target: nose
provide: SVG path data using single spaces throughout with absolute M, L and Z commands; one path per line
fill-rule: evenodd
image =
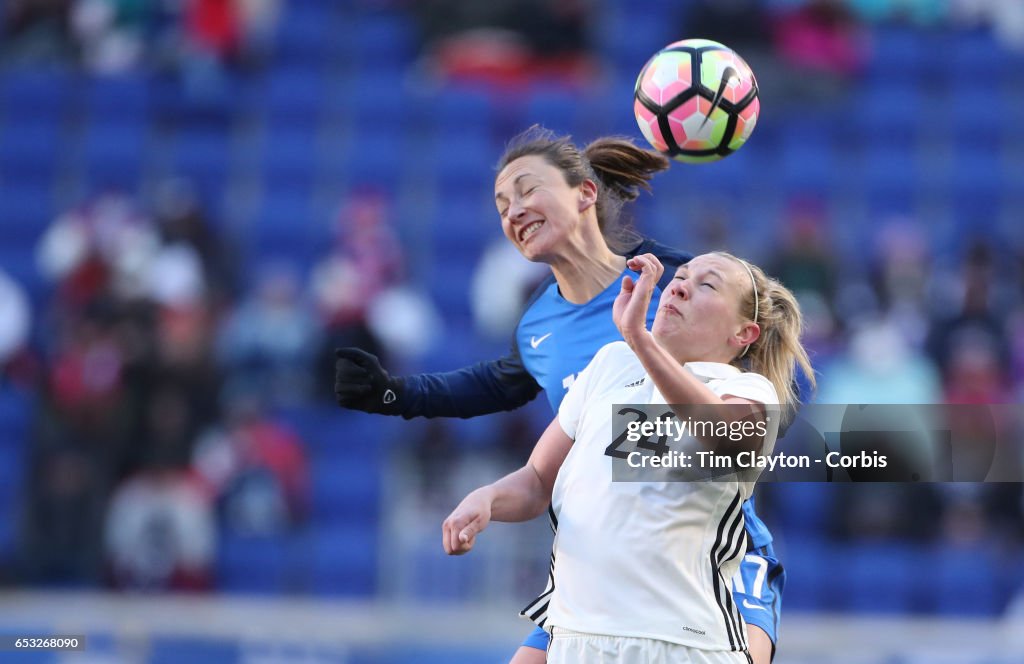
M 688 300 L 689 296 L 687 288 L 684 281 L 677 279 L 673 279 L 670 288 L 670 294 L 673 296 L 679 297 L 684 300 Z
M 525 207 L 517 202 L 512 202 L 507 213 L 509 220 L 516 220 L 521 219 L 524 215 L 526 211 Z

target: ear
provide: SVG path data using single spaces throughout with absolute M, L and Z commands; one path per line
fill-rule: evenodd
M 596 183 L 589 179 L 585 179 L 579 186 L 579 199 L 578 210 L 581 214 L 596 203 L 598 190 Z
M 748 321 L 742 325 L 740 329 L 734 337 L 734 340 L 740 348 L 753 344 L 761 336 L 761 331 L 758 324 Z

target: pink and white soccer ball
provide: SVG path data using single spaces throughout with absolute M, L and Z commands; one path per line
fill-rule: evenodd
M 655 149 L 676 160 L 691 163 L 701 163 L 719 160 L 740 148 L 749 138 L 756 124 L 760 109 L 757 82 L 751 69 L 739 55 L 720 43 L 704 39 L 688 39 L 673 43 L 656 53 L 644 66 L 636 81 L 634 97 L 634 112 L 642 134 Z

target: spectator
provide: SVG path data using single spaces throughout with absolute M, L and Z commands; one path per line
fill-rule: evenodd
M 915 404 L 940 403 L 942 394 L 940 376 L 935 366 L 927 357 L 916 351 L 909 345 L 892 322 L 884 319 L 861 323 L 850 335 L 848 350 L 823 369 L 818 398 L 820 403 L 852 404 L 866 403 L 885 404 Z
M 370 189 L 360 189 L 353 192 L 343 203 L 335 220 L 333 243 L 328 254 L 314 266 L 310 279 L 310 292 L 325 334 L 322 345 L 317 350 L 316 366 L 332 365 L 334 348 L 355 345 L 379 355 L 385 350 L 370 327 L 368 319 L 370 308 L 383 292 L 399 284 L 404 276 L 404 256 L 391 222 L 392 203 L 383 193 Z M 318 394 L 331 395 L 333 388 L 332 376 L 324 374 L 317 390 Z
M 123 483 L 113 495 L 106 520 L 105 545 L 111 580 L 115 588 L 137 590 L 208 590 L 212 585 L 212 566 L 216 544 L 216 533 L 211 502 L 200 483 L 186 471 L 164 469 L 145 472 Z
M 468 3 L 457 0 L 432 0 L 414 4 L 426 48 L 426 58 L 442 78 L 480 80 L 506 84 L 524 83 L 534 76 L 547 75 L 570 81 L 581 81 L 591 76 L 593 65 L 590 61 L 587 34 L 587 18 L 593 8 L 588 0 L 528 0 L 524 2 L 508 0 L 486 3 Z
M 310 367 L 315 351 L 319 346 L 319 328 L 303 300 L 296 271 L 292 266 L 274 265 L 263 270 L 252 290 L 230 315 L 220 331 L 217 346 L 217 354 L 220 364 L 228 372 L 226 388 L 228 397 L 245 394 L 263 397 L 273 403 L 294 403 L 308 397 L 312 386 Z
M 218 502 L 225 526 L 237 533 L 262 535 L 282 534 L 304 523 L 309 507 L 309 480 L 307 462 L 301 440 L 289 429 L 265 415 L 258 400 L 241 396 L 229 404 L 227 426 L 209 430 L 201 439 L 194 456 L 195 467 Z

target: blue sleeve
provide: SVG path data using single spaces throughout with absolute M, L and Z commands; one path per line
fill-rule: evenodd
M 524 367 L 517 349 L 514 345 L 510 354 L 496 360 L 482 362 L 450 372 L 411 375 L 403 377 L 403 386 L 406 405 L 401 415 L 406 418 L 421 417 L 452 417 L 469 418 L 501 411 L 514 410 L 532 400 L 542 389 Z

